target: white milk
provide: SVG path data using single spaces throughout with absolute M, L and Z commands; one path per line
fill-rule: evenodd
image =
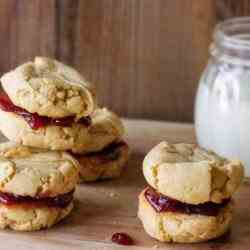
M 237 18 L 228 19 L 217 25 L 214 32 L 213 41 L 210 47 L 210 58 L 207 66 L 202 75 L 196 97 L 195 114 L 195 122 L 197 139 L 199 144 L 206 149 L 210 149 L 227 158 L 242 160 L 246 168 L 246 175 L 250 177 L 250 17 L 241 17 Z
M 245 164 L 246 170 L 246 175 L 250 177 L 250 75 L 240 69 L 228 74 L 224 72 L 216 72 L 212 78 L 207 77 L 202 79 L 197 93 L 195 113 L 195 123 L 198 142 L 204 148 L 213 150 L 220 155 L 233 159 L 240 159 Z

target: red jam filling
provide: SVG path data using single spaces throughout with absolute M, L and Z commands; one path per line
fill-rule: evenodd
M 91 159 L 91 157 L 95 158 L 95 161 L 98 161 L 99 164 L 103 164 L 108 162 L 113 161 L 118 159 L 121 153 L 121 147 L 126 146 L 128 145 L 123 141 L 119 141 L 121 142 L 114 142 L 110 144 L 102 150 L 97 152 L 93 152 L 85 154 L 85 156 L 90 157 Z M 72 154 L 77 158 L 82 156 L 79 154 Z
M 197 214 L 209 216 L 217 216 L 219 213 L 221 208 L 225 207 L 230 201 L 230 199 L 227 199 L 223 200 L 223 202 L 219 204 L 211 202 L 208 202 L 196 205 L 189 204 L 180 202 L 180 201 L 170 198 L 159 193 L 149 186 L 144 193 L 146 199 L 157 212 L 175 212 L 189 214 Z
M 6 112 L 12 112 L 20 116 L 22 116 L 32 129 L 37 129 L 50 125 L 67 127 L 71 126 L 74 121 L 74 116 L 70 116 L 61 118 L 52 118 L 44 116 L 41 116 L 36 113 L 31 113 L 13 104 L 9 97 L 4 93 L 2 92 L 0 95 L 0 109 L 1 109 Z M 89 117 L 84 117 L 79 120 L 76 122 L 82 124 L 86 126 L 90 126 L 91 122 L 91 118 Z
M 115 160 L 119 158 L 120 154 L 120 148 L 123 146 L 127 146 L 127 144 L 123 141 L 119 142 L 114 142 L 110 144 L 102 150 L 98 152 L 93 152 L 86 154 L 87 156 L 92 157 L 98 156 L 100 161 L 103 162 L 105 162 Z
M 122 245 L 133 245 L 134 243 L 133 239 L 127 234 L 125 233 L 114 233 L 112 236 L 112 242 Z
M 1 203 L 7 206 L 16 205 L 24 205 L 43 206 L 63 208 L 67 207 L 71 202 L 73 200 L 73 196 L 74 190 L 71 191 L 71 192 L 53 197 L 34 197 L 26 196 L 12 195 L 14 194 L 0 192 L 0 203 Z

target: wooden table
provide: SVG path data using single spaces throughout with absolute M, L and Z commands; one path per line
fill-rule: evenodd
M 87 250 L 125 249 L 138 250 L 154 249 L 195 250 L 250 250 L 250 185 L 246 183 L 235 196 L 236 204 L 236 214 L 231 233 L 218 240 L 200 244 L 162 244 L 150 238 L 144 231 L 140 222 L 137 217 L 137 196 L 146 184 L 142 175 L 141 166 L 142 160 L 146 152 L 156 144 L 162 140 L 168 140 L 172 142 L 195 142 L 193 126 L 189 125 L 183 125 L 175 123 L 170 123 L 147 121 L 124 120 L 127 130 L 127 134 L 126 138 L 132 149 L 133 153 L 127 168 L 122 177 L 118 180 L 102 182 L 78 186 L 76 193 L 76 207 L 70 217 L 51 229 L 32 233 L 18 233 L 7 230 L 0 231 L 0 249 L 14 249 L 21 250 L 25 249 L 40 250 L 64 250 L 68 249 Z M 110 239 L 114 232 L 125 232 L 132 236 L 136 242 L 136 246 L 126 247 L 122 247 L 111 242 Z

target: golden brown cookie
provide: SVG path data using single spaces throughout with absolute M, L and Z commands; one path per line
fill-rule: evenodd
M 0 192 L 23 196 L 38 197 L 54 197 L 69 192 L 74 189 L 78 181 L 79 175 L 79 164 L 71 155 L 65 152 L 53 151 L 48 151 L 19 145 L 12 142 L 8 142 L 0 144 Z
M 129 155 L 129 147 L 125 142 L 121 141 L 121 142 L 114 143 L 110 145 L 101 151 L 93 153 L 89 153 L 84 155 L 73 155 L 79 161 L 80 165 L 80 179 L 84 182 L 88 182 L 106 179 L 111 179 L 116 178 L 120 176 L 124 167 L 128 161 Z
M 196 242 L 201 242 L 216 238 L 222 235 L 229 229 L 232 218 L 232 204 L 230 203 L 220 210 L 220 212 L 215 216 L 210 216 L 195 214 L 189 214 L 174 212 L 157 212 L 148 201 L 145 197 L 145 190 L 139 195 L 139 200 L 138 215 L 143 225 L 146 232 L 152 237 L 160 241 L 165 242 L 191 243 Z
M 162 142 L 154 147 L 146 156 L 143 163 L 143 172 L 147 182 L 161 193 L 165 195 L 180 201 L 192 204 L 197 204 L 209 201 L 220 203 L 223 199 L 228 198 L 236 191 L 242 181 L 244 174 L 244 168 L 241 162 L 227 160 L 215 154 L 215 153 L 198 148 L 196 145 L 180 143 L 181 144 L 171 144 L 167 142 Z
M 70 116 L 74 116 L 78 119 L 84 116 L 90 115 L 94 110 L 96 106 L 96 100 L 93 87 L 73 68 L 58 61 L 44 57 L 36 57 L 34 61 L 26 63 L 7 73 L 1 77 L 2 87 L 15 105 L 24 109 L 32 113 L 36 113 L 43 116 L 56 118 Z

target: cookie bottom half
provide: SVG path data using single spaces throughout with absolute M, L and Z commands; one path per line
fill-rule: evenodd
M 116 178 L 120 176 L 124 167 L 128 161 L 129 157 L 129 148 L 126 143 L 122 141 L 123 142 L 119 142 L 111 144 L 103 150 L 98 152 L 81 155 L 74 155 L 80 164 L 80 180 L 83 182 L 88 182 L 107 179 L 111 179 Z
M 138 216 L 140 219 L 146 232 L 152 237 L 160 241 L 165 242 L 192 243 L 197 242 L 201 242 L 216 238 L 224 234 L 229 229 L 232 218 L 232 204 L 231 202 L 223 208 L 220 211 L 217 216 L 209 216 L 197 214 L 189 214 L 173 212 L 157 212 L 151 205 L 145 197 L 145 188 L 139 196 Z
M 9 228 L 18 231 L 34 231 L 42 229 L 49 228 L 60 221 L 68 215 L 72 211 L 73 207 L 73 201 L 69 205 L 63 208 L 57 207 L 42 206 L 18 205 L 8 205 L 0 204 L 0 228 L 2 229 Z
M 91 152 L 97 152 L 104 149 L 108 145 L 120 139 L 123 133 L 123 129 L 121 121 L 115 114 L 105 108 L 97 109 L 91 117 L 91 124 L 85 125 L 82 123 L 73 123 L 69 126 L 63 126 L 49 125 L 36 129 L 32 129 L 23 117 L 12 112 L 3 111 L 0 107 L 0 131 L 11 141 L 13 141 L 23 145 L 50 150 L 69 151 L 79 154 L 85 154 Z

